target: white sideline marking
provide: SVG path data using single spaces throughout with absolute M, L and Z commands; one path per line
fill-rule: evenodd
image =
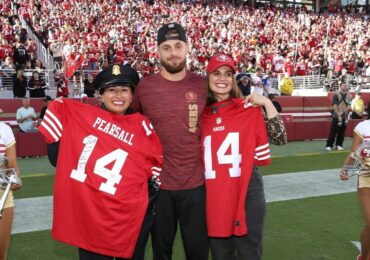
M 15 199 L 15 212 L 12 233 L 13 234 L 37 231 L 46 230 L 51 229 L 52 219 L 52 196 L 48 196 L 44 197 L 40 197 L 20 199 Z
M 268 202 L 283 201 L 304 198 L 338 194 L 352 192 L 356 191 L 356 186 L 357 178 L 353 177 L 347 181 L 340 181 L 339 176 L 339 169 L 326 170 L 280 174 L 263 177 L 265 187 L 266 201 Z M 45 230 L 50 230 L 52 221 L 52 196 L 40 197 L 15 200 L 15 215 L 12 233 L 14 234 L 21 233 Z
M 350 241 L 358 250 L 360 254 L 361 252 L 361 243 L 358 241 Z
M 280 174 L 265 176 L 263 178 L 265 190 L 266 200 L 268 202 L 282 201 L 289 200 L 330 195 L 353 192 L 356 191 L 357 178 L 353 177 L 346 181 L 341 181 L 339 178 L 339 169 L 329 169 L 331 170 L 326 170 L 303 172 Z

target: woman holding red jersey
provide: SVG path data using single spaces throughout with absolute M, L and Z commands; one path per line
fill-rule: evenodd
M 231 58 L 225 55 L 215 55 L 209 62 L 207 69 L 207 83 L 208 87 L 207 106 L 202 115 L 202 138 L 204 162 L 205 166 L 207 225 L 211 252 L 213 260 L 224 259 L 261 259 L 262 253 L 262 235 L 266 204 L 264 194 L 262 178 L 255 166 L 266 165 L 271 162 L 268 135 L 266 129 L 267 124 L 270 141 L 276 144 L 286 144 L 286 134 L 281 119 L 271 101 L 267 98 L 259 95 L 253 94 L 243 99 L 234 77 L 236 72 L 234 62 Z M 267 118 L 266 126 L 260 106 L 265 108 Z

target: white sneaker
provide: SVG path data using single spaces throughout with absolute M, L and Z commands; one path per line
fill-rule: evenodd
M 340 151 L 344 150 L 344 148 L 340 146 L 338 146 L 337 145 L 336 150 Z
M 326 147 L 325 150 L 327 151 L 331 151 L 332 148 L 330 147 Z

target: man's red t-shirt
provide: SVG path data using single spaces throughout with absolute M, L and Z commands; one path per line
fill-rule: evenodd
M 133 103 L 133 107 L 147 116 L 152 123 L 161 141 L 164 151 L 164 158 L 163 169 L 161 175 L 161 189 L 170 190 L 183 190 L 195 188 L 200 186 L 204 183 L 203 166 L 201 156 L 199 118 L 205 106 L 206 100 L 206 91 L 204 78 L 188 71 L 185 78 L 179 81 L 170 81 L 162 77 L 160 73 L 155 75 L 143 78 L 136 89 Z

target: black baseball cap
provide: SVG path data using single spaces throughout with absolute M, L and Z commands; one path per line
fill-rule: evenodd
M 186 42 L 187 42 L 187 39 L 185 30 L 180 24 L 176 23 L 169 23 L 164 25 L 158 30 L 157 37 L 157 42 L 158 46 L 163 42 L 167 41 L 168 40 L 180 40 Z M 173 31 L 173 33 L 167 33 L 171 31 Z
M 136 70 L 129 66 L 119 65 L 115 64 L 110 66 L 102 71 L 98 73 L 93 82 L 93 85 L 96 90 L 101 90 L 107 87 L 121 85 L 127 86 L 125 85 L 131 86 L 132 90 L 134 90 L 134 87 L 138 85 L 140 78 Z

